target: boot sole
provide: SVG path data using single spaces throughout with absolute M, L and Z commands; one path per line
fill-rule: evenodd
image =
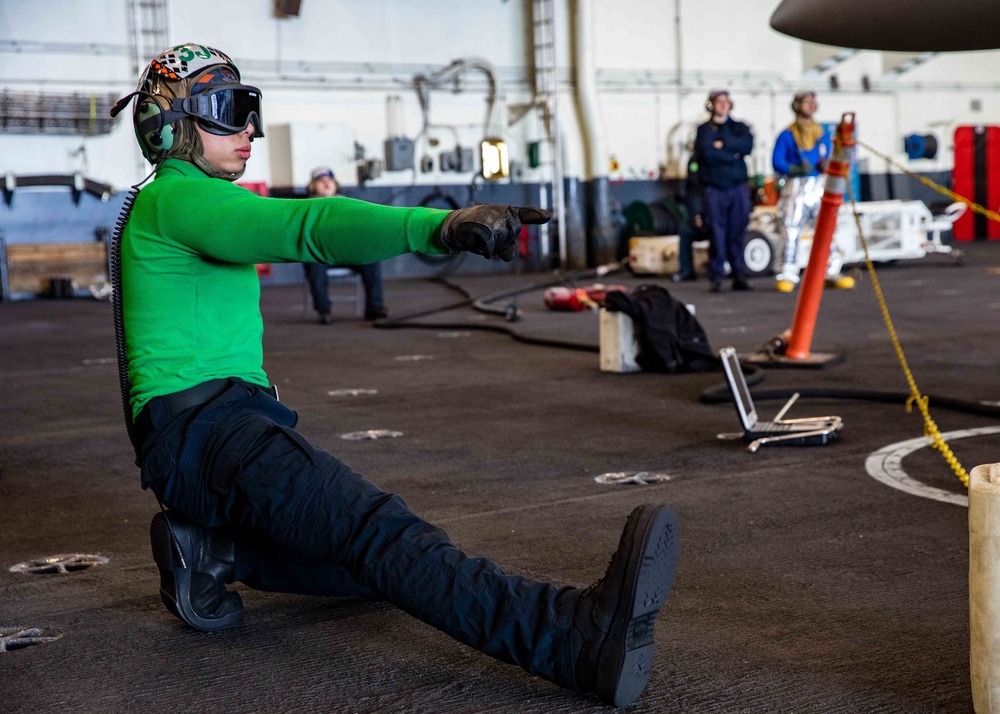
M 166 517 L 161 513 L 155 517 L 151 535 L 151 542 L 154 558 L 160 574 L 160 596 L 168 611 L 192 627 L 201 631 L 212 632 L 233 628 L 243 624 L 244 612 L 242 608 L 219 618 L 206 618 L 199 615 L 192 605 L 190 599 L 192 570 L 182 567 L 178 560 L 176 551 L 170 535 L 171 531 L 166 522 Z M 192 550 L 188 532 L 182 525 L 173 524 L 172 532 L 177 539 L 182 552 L 188 557 Z M 241 603 L 238 593 L 230 593 L 236 597 Z
M 628 587 L 622 595 L 620 608 L 615 617 L 615 623 L 606 641 L 614 646 L 601 654 L 607 666 L 601 668 L 615 684 L 608 698 L 616 706 L 625 706 L 637 700 L 648 683 L 654 656 L 654 627 L 656 617 L 665 604 L 674 581 L 679 552 L 677 519 L 673 511 L 665 506 L 649 507 L 640 514 L 635 532 L 637 539 L 641 538 L 628 565 L 626 580 Z

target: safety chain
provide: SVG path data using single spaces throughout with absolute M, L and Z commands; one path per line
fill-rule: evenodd
M 905 406 L 907 413 L 911 412 L 915 403 L 924 420 L 924 436 L 932 439 L 932 446 L 939 451 L 966 488 L 969 486 L 969 476 L 943 438 L 936 424 L 929 414 L 928 397 L 921 394 L 909 367 L 895 329 L 872 261 L 869 256 L 868 245 L 864 235 L 851 184 L 848 180 L 847 189 L 859 238 L 863 247 L 867 269 L 887 328 L 910 389 L 910 394 Z M 958 198 L 976 208 L 980 208 L 966 199 Z M 992 212 L 987 212 L 998 217 L 993 220 L 1000 220 L 1000 216 Z
M 889 157 L 863 142 L 856 140 L 856 144 L 866 149 L 895 168 L 917 180 L 921 183 L 948 197 L 953 201 L 963 203 L 971 210 L 984 216 L 993 221 L 1000 222 L 1000 213 L 988 209 L 952 191 L 924 176 L 918 174 L 901 165 Z

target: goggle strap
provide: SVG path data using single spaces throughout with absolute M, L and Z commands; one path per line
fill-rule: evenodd
M 157 129 L 161 129 L 179 119 L 189 116 L 186 112 L 167 109 L 145 119 L 139 122 L 137 128 L 139 135 L 144 135 L 149 132 Z M 175 103 L 180 100 L 174 100 Z
M 207 111 L 208 107 L 207 98 L 207 94 L 201 94 L 190 97 L 178 99 L 174 99 L 172 103 L 173 108 L 188 116 L 199 118 L 207 118 Z

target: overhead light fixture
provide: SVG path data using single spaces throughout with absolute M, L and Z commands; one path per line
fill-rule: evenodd
M 497 180 L 509 177 L 509 163 L 507 146 L 503 140 L 498 138 L 485 138 L 481 143 L 482 175 L 487 180 Z

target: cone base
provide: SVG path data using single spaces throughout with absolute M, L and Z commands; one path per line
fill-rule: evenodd
M 740 358 L 747 362 L 763 368 L 792 368 L 821 369 L 838 365 L 846 359 L 841 355 L 829 353 L 812 353 L 806 358 L 794 358 L 784 355 L 776 355 L 760 352 Z

